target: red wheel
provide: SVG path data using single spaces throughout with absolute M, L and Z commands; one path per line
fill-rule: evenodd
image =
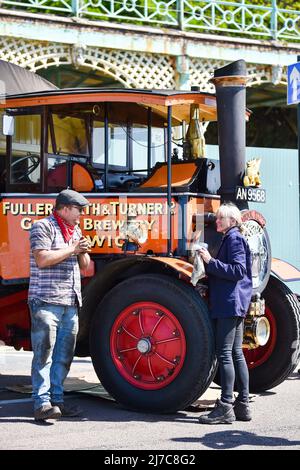
M 159 304 L 151 302 L 138 302 L 127 307 L 119 314 L 115 321 L 111 332 L 110 345 L 113 360 L 119 373 L 130 383 L 144 390 L 157 390 L 166 386 L 175 379 L 182 368 L 185 359 L 186 349 L 185 334 L 177 318 L 166 308 Z
M 145 274 L 130 278 L 114 287 L 104 298 L 95 312 L 90 332 L 90 351 L 95 370 L 103 386 L 118 402 L 129 408 L 142 411 L 161 412 L 173 412 L 185 408 L 196 400 L 209 387 L 215 372 L 214 336 L 207 305 L 192 287 L 174 278 L 157 274 Z

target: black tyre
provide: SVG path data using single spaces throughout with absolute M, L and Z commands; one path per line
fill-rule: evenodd
M 262 295 L 265 299 L 266 305 L 266 315 L 270 323 L 271 329 L 271 334 L 268 342 L 265 346 L 252 351 L 246 351 L 245 355 L 248 363 L 250 378 L 250 392 L 260 392 L 271 389 L 283 382 L 293 371 L 297 364 L 299 359 L 300 339 L 300 307 L 296 296 L 280 281 L 271 275 L 268 285 Z
M 106 389 L 119 403 L 131 409 L 150 412 L 173 412 L 185 408 L 196 400 L 207 389 L 213 378 L 215 371 L 215 355 L 213 331 L 206 304 L 191 286 L 167 276 L 150 274 L 136 276 L 117 285 L 106 295 L 96 310 L 91 327 L 90 336 L 90 349 L 94 368 L 101 382 Z

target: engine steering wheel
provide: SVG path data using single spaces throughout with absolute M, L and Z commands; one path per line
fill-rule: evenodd
M 26 170 L 24 171 L 20 169 L 15 171 L 15 175 L 14 178 L 16 182 L 20 181 L 24 178 L 29 177 L 29 175 L 33 173 L 36 170 L 40 163 L 40 157 L 36 155 L 29 154 L 25 156 L 18 159 L 11 164 L 12 168 L 16 166 L 22 162 L 26 160 L 29 160 L 28 166 Z M 19 177 L 18 174 L 19 173 L 23 172 L 20 175 Z

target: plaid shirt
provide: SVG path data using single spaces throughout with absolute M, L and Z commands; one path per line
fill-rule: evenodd
M 38 299 L 45 302 L 53 304 L 70 306 L 74 305 L 78 302 L 79 306 L 82 306 L 80 270 L 77 255 L 71 256 L 58 264 L 44 268 L 38 268 L 33 255 L 33 250 L 55 250 L 68 247 L 68 243 L 65 242 L 59 226 L 54 216 L 50 216 L 39 221 L 33 224 L 30 235 L 30 243 L 31 247 L 30 260 L 30 282 L 29 287 L 28 300 Z M 79 239 L 81 236 L 81 230 L 76 226 L 72 241 Z

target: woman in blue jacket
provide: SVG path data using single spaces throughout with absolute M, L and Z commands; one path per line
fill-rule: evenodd
M 217 231 L 224 234 L 217 256 L 213 258 L 205 248 L 200 248 L 200 255 L 205 263 L 209 281 L 209 295 L 211 315 L 216 324 L 216 346 L 221 382 L 221 399 L 217 401 L 215 408 L 210 414 L 200 417 L 199 422 L 205 424 L 214 424 L 231 423 L 237 419 L 245 421 L 251 420 L 249 405 L 249 373 L 242 349 L 243 333 L 243 320 L 247 313 L 251 299 L 252 289 L 251 256 L 249 245 L 241 232 L 242 218 L 239 210 L 233 203 L 221 204 L 216 215 L 216 223 Z M 238 393 L 237 400 L 233 404 L 233 393 L 235 378 L 237 383 Z

